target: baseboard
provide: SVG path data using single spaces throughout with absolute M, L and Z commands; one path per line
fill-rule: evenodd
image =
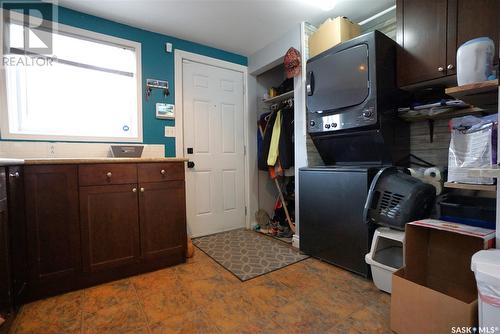
M 300 246 L 300 242 L 299 235 L 295 234 L 294 234 L 292 238 L 292 245 L 294 248 L 298 248 L 299 250 Z

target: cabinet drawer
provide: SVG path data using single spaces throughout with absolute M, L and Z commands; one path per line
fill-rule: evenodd
M 137 169 L 135 164 L 97 164 L 93 165 L 79 165 L 79 182 L 80 186 L 102 185 L 113 184 L 130 184 L 137 183 Z
M 156 182 L 176 180 L 184 180 L 184 162 L 171 162 L 169 163 L 146 163 L 138 165 L 138 173 L 139 183 L 146 182 Z

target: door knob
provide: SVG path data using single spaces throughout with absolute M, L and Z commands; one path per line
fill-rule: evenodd
M 441 72 L 445 71 L 444 70 L 444 68 L 442 67 L 438 67 L 438 71 Z
M 19 178 L 20 176 L 19 172 L 15 171 L 17 172 L 11 173 L 10 172 L 9 176 L 15 178 Z
M 112 177 L 112 173 L 111 172 L 107 172 L 106 176 L 108 177 L 106 178 L 111 178 Z
M 132 192 L 136 193 L 137 192 L 137 188 L 133 188 L 132 191 Z
M 140 191 L 142 194 L 145 190 L 145 188 L 141 187 L 140 190 Z
M 195 163 L 192 161 L 188 161 L 187 163 L 187 167 L 190 168 L 194 168 L 195 167 Z
M 448 70 L 450 70 L 454 69 L 454 65 L 453 64 L 449 64 L 447 67 Z
M 163 169 L 159 172 L 163 175 L 166 175 L 166 171 Z

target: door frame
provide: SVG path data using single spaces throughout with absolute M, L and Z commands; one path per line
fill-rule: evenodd
M 247 66 L 237 64 L 214 58 L 176 49 L 174 52 L 174 69 L 175 77 L 174 81 L 175 85 L 175 112 L 176 114 L 174 127 L 175 131 L 175 146 L 176 158 L 185 158 L 184 145 L 183 98 L 183 60 L 188 60 L 194 62 L 217 67 L 242 73 L 243 77 L 243 107 L 244 147 L 244 176 L 245 220 L 246 228 L 250 228 L 250 215 L 249 211 L 251 198 L 250 193 L 250 164 L 248 151 L 250 138 L 249 133 L 248 90 L 248 70 Z

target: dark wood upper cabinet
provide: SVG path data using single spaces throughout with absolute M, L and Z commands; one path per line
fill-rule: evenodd
M 41 166 L 25 166 L 25 184 L 26 218 L 30 282 L 33 288 L 40 286 L 39 292 L 43 294 L 43 289 L 49 286 L 60 286 L 62 290 L 64 285 L 70 286 L 77 273 L 81 271 L 80 236 L 80 230 L 78 212 L 78 178 L 76 165 L 45 165 Z
M 137 184 L 126 184 L 124 185 L 92 186 L 80 188 L 80 208 L 82 232 L 84 269 L 88 272 L 93 272 L 111 270 L 136 262 L 140 256 L 140 246 Z
M 140 213 L 142 256 L 149 259 L 167 260 L 173 253 L 177 253 L 185 254 L 186 238 L 186 218 L 184 181 L 170 181 L 166 182 L 144 183 L 140 184 L 139 203 Z
M 456 49 L 469 40 L 480 37 L 489 37 L 495 42 L 495 52 L 494 63 L 498 64 L 498 54 L 500 39 L 500 1 L 496 0 L 449 0 L 451 5 L 450 8 L 456 7 Z M 451 63 L 456 60 L 451 54 L 452 58 Z M 450 17 L 453 17 L 454 12 L 450 12 Z
M 396 14 L 397 16 L 397 41 L 401 47 L 398 52 L 398 77 L 399 85 L 403 86 L 414 83 L 439 78 L 445 75 L 447 31 L 447 0 L 397 0 Z
M 496 0 L 397 0 L 396 14 L 397 18 L 397 41 L 401 47 L 398 52 L 398 83 L 401 87 L 442 78 L 456 74 L 456 52 L 459 46 L 470 39 L 486 36 L 491 38 L 495 41 L 497 55 L 494 59 L 498 60 L 499 24 L 498 15 L 500 8 L 500 1 Z

